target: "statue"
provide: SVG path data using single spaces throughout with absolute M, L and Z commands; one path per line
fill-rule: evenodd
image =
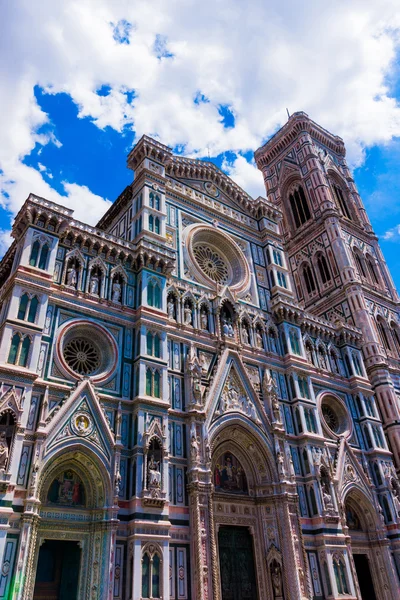
M 225 336 L 230 337 L 234 337 L 234 330 L 233 328 L 231 319 L 227 319 L 227 317 L 223 315 L 222 320 L 222 332 Z
M 249 339 L 249 335 L 248 331 L 246 327 L 242 327 L 242 342 L 245 344 L 249 345 L 250 341 Z
M 39 469 L 39 464 L 35 463 L 32 468 L 31 480 L 29 489 L 29 493 L 31 497 L 35 496 L 36 489 L 37 477 Z
M 112 287 L 112 302 L 117 303 L 119 303 L 121 299 L 121 294 L 122 288 L 121 284 L 117 281 L 114 281 Z
M 159 462 L 154 460 L 154 455 L 152 455 L 150 461 L 148 465 L 149 483 L 149 487 L 155 487 L 159 488 L 161 485 L 161 475 L 159 466 Z
M 314 447 L 312 451 L 313 458 L 313 462 L 315 467 L 315 470 L 318 471 L 321 464 L 322 456 L 322 449 L 320 449 L 316 447 Z
M 195 462 L 197 461 L 199 452 L 199 447 L 198 438 L 195 431 L 194 430 L 191 436 L 191 450 L 190 448 L 191 458 L 194 463 Z
M 5 432 L 2 432 L 0 436 L 0 469 L 1 471 L 5 471 L 7 464 L 9 453 L 8 446 L 5 435 Z
M 275 599 L 282 598 L 282 576 L 281 567 L 275 559 L 271 565 L 271 577 L 274 594 Z
M 118 497 L 120 492 L 121 478 L 121 476 L 119 470 L 118 470 L 116 474 L 115 481 L 115 486 L 114 493 L 115 497 Z
M 207 331 L 208 331 L 208 316 L 206 311 L 204 310 L 202 310 L 200 314 L 201 328 L 202 330 Z
M 285 474 L 284 458 L 283 453 L 279 451 L 278 450 L 277 457 L 278 469 L 278 473 L 280 477 L 281 478 L 285 477 L 286 473 Z
M 175 320 L 175 304 L 174 300 L 170 297 L 168 300 L 167 306 L 168 318 L 172 320 Z
M 206 438 L 205 443 L 205 453 L 206 463 L 211 463 L 211 449 L 208 438 Z
M 91 276 L 90 281 L 89 288 L 90 294 L 97 295 L 99 294 L 99 277 L 95 274 Z
M 184 310 L 184 324 L 187 325 L 191 325 L 192 323 L 192 309 L 187 305 L 185 305 Z
M 332 497 L 329 489 L 329 485 L 326 481 L 322 488 L 323 501 L 325 508 L 326 509 L 332 509 L 333 507 Z
M 263 349 L 263 340 L 262 335 L 259 329 L 257 327 L 255 337 L 256 335 L 256 344 L 257 348 L 262 349 Z
M 68 268 L 67 273 L 67 284 L 68 286 L 76 288 L 77 282 L 77 271 L 73 264 Z

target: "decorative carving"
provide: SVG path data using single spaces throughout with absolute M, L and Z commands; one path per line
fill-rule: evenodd
M 258 424 L 260 424 L 261 420 L 258 416 L 253 401 L 248 396 L 242 386 L 235 372 L 232 369 L 225 383 L 216 412 L 217 415 L 221 415 L 230 412 L 238 412 L 243 413 Z

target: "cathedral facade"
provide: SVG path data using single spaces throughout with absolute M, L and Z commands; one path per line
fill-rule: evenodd
M 14 220 L 12 245 L 1 261 L 0 421 L 0 600 L 315 600 L 330 599 L 397 600 L 400 596 L 400 300 L 346 162 L 344 141 L 297 112 L 254 156 L 265 182 L 266 196 L 253 199 L 211 162 L 184 158 L 150 137 L 142 137 L 127 157 L 134 178 L 95 227 L 76 220 L 71 210 L 31 194 Z

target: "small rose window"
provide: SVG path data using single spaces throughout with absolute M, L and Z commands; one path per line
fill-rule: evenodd
M 337 435 L 348 435 L 351 431 L 351 420 L 345 404 L 335 396 L 324 396 L 320 404 L 320 409 L 323 425 L 331 432 Z

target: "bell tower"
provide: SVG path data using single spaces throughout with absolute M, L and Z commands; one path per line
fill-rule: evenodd
M 298 301 L 310 312 L 333 322 L 343 322 L 361 329 L 363 336 L 363 352 L 366 369 L 380 408 L 385 430 L 399 471 L 400 467 L 400 404 L 395 388 L 400 384 L 400 320 L 398 306 L 399 298 L 382 253 L 345 158 L 345 145 L 341 138 L 330 133 L 314 122 L 303 111 L 292 115 L 284 126 L 263 146 L 255 152 L 255 160 L 263 175 L 268 199 L 280 209 L 284 216 L 282 224 L 285 247 Z M 347 368 L 351 377 L 351 364 Z

